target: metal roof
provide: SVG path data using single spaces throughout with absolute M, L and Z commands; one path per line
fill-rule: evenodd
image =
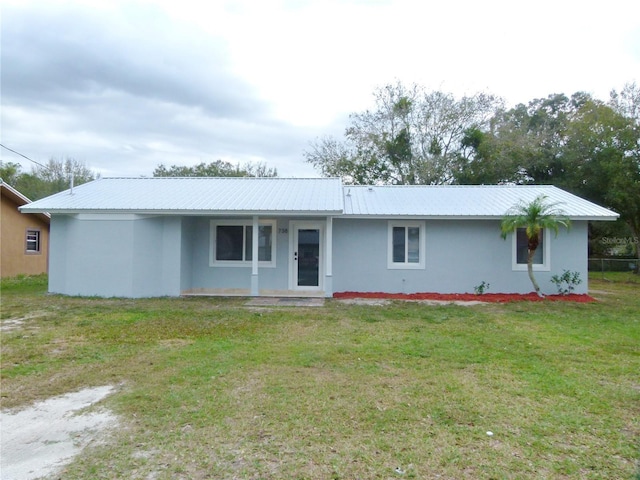
M 345 215 L 352 216 L 418 217 L 427 218 L 502 218 L 508 210 L 519 202 L 530 202 L 539 195 L 547 195 L 549 202 L 557 202 L 566 215 L 573 219 L 590 220 L 615 220 L 619 214 L 553 186 L 516 186 L 510 185 L 488 186 L 345 186 Z
M 317 215 L 342 214 L 343 208 L 342 183 L 336 178 L 309 179 L 237 177 L 231 178 L 196 178 L 154 177 L 150 178 L 104 178 L 75 187 L 72 192 L 68 190 L 34 202 L 22 208 L 22 212 L 79 213 L 95 212 L 118 213 L 128 213 L 201 214 L 205 213 L 226 214 L 264 214 L 281 215 L 290 214 Z
M 155 177 L 151 178 L 103 178 L 20 207 L 22 212 L 78 213 L 107 213 L 251 215 L 324 215 L 360 217 L 472 218 L 479 219 L 501 218 L 518 202 L 529 202 L 539 195 L 546 195 L 550 202 L 556 202 L 570 218 L 585 220 L 616 220 L 618 214 L 553 186 L 343 186 L 339 178 L 192 178 Z

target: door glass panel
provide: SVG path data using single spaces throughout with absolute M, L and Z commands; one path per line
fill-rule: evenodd
M 320 231 L 317 229 L 298 229 L 298 243 L 297 247 L 298 257 L 297 282 L 298 286 L 319 286 L 319 263 Z
M 419 247 L 420 243 L 419 238 L 419 234 L 420 230 L 419 227 L 407 227 L 408 247 L 408 263 L 419 263 Z

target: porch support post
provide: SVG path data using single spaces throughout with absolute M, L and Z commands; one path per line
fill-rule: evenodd
M 327 217 L 326 221 L 325 258 L 325 274 L 324 289 L 326 297 L 332 297 L 333 293 L 332 278 L 332 246 L 333 226 L 332 222 L 334 217 Z
M 259 216 L 253 216 L 252 229 L 252 263 L 251 286 L 251 296 L 259 296 L 259 284 L 258 267 L 259 257 L 258 259 L 259 251 Z

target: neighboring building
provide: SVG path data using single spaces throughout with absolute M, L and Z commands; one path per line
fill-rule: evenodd
M 47 272 L 48 264 L 49 230 L 50 217 L 47 213 L 20 214 L 19 207 L 32 203 L 29 199 L 0 179 L 1 206 L 0 211 L 0 277 L 10 277 L 22 274 L 33 275 Z
M 587 292 L 587 228 L 589 220 L 615 220 L 618 214 L 552 186 L 343 186 L 339 179 L 228 178 L 103 178 L 21 207 L 23 212 L 51 212 L 51 250 L 49 291 L 61 294 L 136 297 L 194 294 L 226 295 L 329 296 L 344 291 L 403 293 L 426 292 L 451 293 L 473 292 L 474 286 L 486 281 L 495 293 L 526 293 L 532 290 L 522 252 L 522 236 L 512 235 L 505 241 L 500 238 L 500 222 L 508 209 L 520 201 L 529 202 L 542 193 L 560 204 L 573 223 L 569 231 L 561 230 L 557 237 L 545 231 L 535 267 L 538 280 L 544 293 L 555 293 L 550 277 L 566 270 L 579 272 L 582 280 L 575 293 Z

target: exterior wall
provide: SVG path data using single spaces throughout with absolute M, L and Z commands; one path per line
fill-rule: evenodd
M 48 269 L 49 239 L 49 224 L 34 214 L 22 214 L 18 209 L 18 205 L 10 199 L 2 195 L 0 206 L 0 277 L 11 277 L 21 274 L 32 275 L 46 273 Z M 40 231 L 40 253 L 26 253 L 26 229 L 36 229 Z
M 49 292 L 85 296 L 122 297 L 175 296 L 180 295 L 181 247 L 181 217 L 145 217 L 130 215 L 108 215 L 79 215 L 75 216 L 53 215 L 51 223 L 51 257 L 49 281 Z
M 251 265 L 238 267 L 222 266 L 210 266 L 210 250 L 211 246 L 210 229 L 211 222 L 215 217 L 199 217 L 188 220 L 183 230 L 183 237 L 191 239 L 191 257 L 190 262 L 184 263 L 183 274 L 190 270 L 189 278 L 183 278 L 182 286 L 183 291 L 190 290 L 195 292 L 220 291 L 234 292 L 246 294 L 251 290 L 251 278 L 252 270 Z M 288 229 L 291 218 L 278 218 L 275 232 L 276 240 L 275 267 L 259 267 L 258 274 L 258 287 L 260 291 L 287 291 L 289 284 L 289 238 Z M 248 220 L 245 218 L 225 218 L 225 220 Z M 261 220 L 267 220 L 271 218 L 261 216 Z
M 51 222 L 51 254 L 49 284 L 50 292 L 72 295 L 134 297 L 177 296 L 183 293 L 234 293 L 248 295 L 251 289 L 251 265 L 236 267 L 210 265 L 211 234 L 210 228 L 212 217 L 156 217 L 132 215 L 54 215 Z M 490 283 L 489 293 L 526 293 L 533 290 L 526 271 L 512 271 L 512 239 L 502 240 L 499 235 L 499 221 L 463 220 L 425 220 L 425 269 L 388 269 L 388 220 L 333 218 L 333 244 L 324 250 L 333 252 L 332 276 L 325 277 L 325 294 L 344 291 L 401 293 L 427 292 L 452 293 L 472 292 L 482 281 Z M 550 281 L 551 276 L 565 270 L 578 271 L 583 281 L 575 293 L 587 293 L 587 222 L 575 222 L 570 232 L 562 230 L 556 238 L 551 234 L 550 271 L 537 271 L 536 277 L 544 293 L 555 293 L 555 287 Z M 290 262 L 290 222 L 298 218 L 277 218 L 275 267 L 259 267 L 259 293 L 263 295 L 280 293 L 306 294 L 289 290 Z M 325 222 L 325 218 L 303 220 Z
M 474 293 L 474 287 L 484 281 L 490 284 L 489 293 L 527 293 L 533 291 L 527 271 L 512 271 L 512 239 L 502 240 L 499 234 L 499 221 L 477 220 L 425 220 L 426 244 L 425 269 L 387 269 L 388 229 L 388 220 L 373 220 L 336 218 L 334 222 L 333 247 L 333 287 L 335 292 L 349 291 L 399 293 L 433 292 L 438 293 Z M 549 281 L 554 274 L 560 274 L 565 270 L 578 271 L 583 282 L 576 289 L 576 293 L 586 293 L 588 288 L 587 255 L 587 222 L 574 222 L 571 231 L 561 230 L 556 238 L 551 234 L 551 252 L 550 271 L 536 271 L 535 275 L 543 293 L 556 293 L 556 286 Z

